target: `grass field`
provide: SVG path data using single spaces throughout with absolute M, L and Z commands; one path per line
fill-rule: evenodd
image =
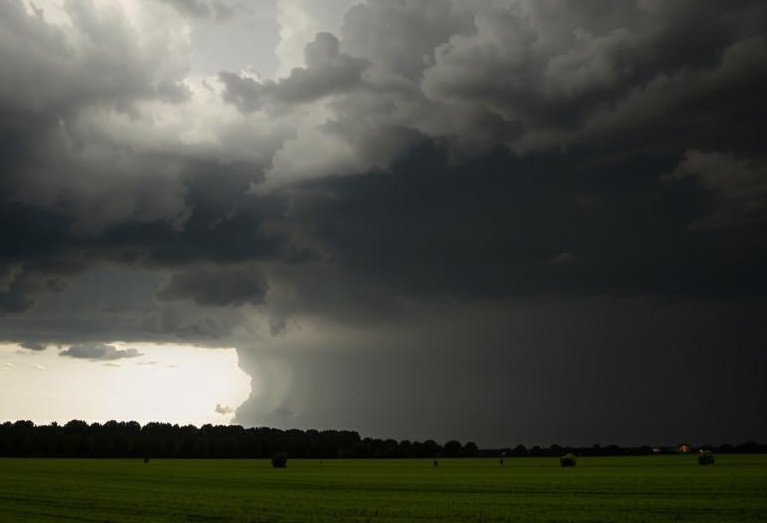
M 267 460 L 152 460 L 148 465 L 139 460 L 0 459 L 0 521 L 44 520 L 119 521 L 137 520 L 344 521 L 509 521 L 767 521 L 767 455 L 718 455 L 716 465 L 700 467 L 694 455 L 611 458 L 579 458 L 577 468 L 561 468 L 556 458 L 508 458 L 503 466 L 494 459 L 441 459 L 437 468 L 428 460 L 289 460 L 287 469 L 273 470 Z

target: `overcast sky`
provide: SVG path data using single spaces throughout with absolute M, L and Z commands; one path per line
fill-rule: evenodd
M 235 422 L 250 426 L 353 429 L 370 436 L 472 440 L 483 446 L 526 444 L 656 444 L 766 441 L 767 199 L 767 5 L 764 1 L 566 0 L 120 0 L 0 0 L 0 342 L 20 346 L 20 354 L 79 361 L 78 383 L 89 373 L 102 384 L 108 365 L 146 356 L 136 344 L 170 344 L 236 351 L 241 369 L 252 379 L 250 397 L 233 412 Z M 2 418 L 15 416 L 26 392 L 6 396 Z M 19 366 L 0 360 L 2 380 Z M 222 381 L 211 364 L 209 388 Z

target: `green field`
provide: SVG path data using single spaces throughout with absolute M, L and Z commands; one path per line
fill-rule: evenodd
M 694 455 L 611 458 L 579 458 L 577 468 L 561 468 L 556 458 L 508 458 L 503 466 L 494 459 L 441 459 L 437 468 L 428 460 L 289 460 L 287 469 L 272 469 L 267 460 L 153 460 L 146 465 L 140 460 L 0 459 L 0 521 L 41 520 L 122 521 L 133 520 L 348 521 L 510 521 L 651 521 L 767 521 L 767 455 L 718 455 L 715 466 L 699 466 Z

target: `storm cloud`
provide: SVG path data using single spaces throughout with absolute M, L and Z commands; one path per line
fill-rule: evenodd
M 766 162 L 764 148 L 767 78 L 767 6 L 757 1 L 510 1 L 328 2 L 323 9 L 293 0 L 262 7 L 280 41 L 232 67 L 233 53 L 207 54 L 205 70 L 196 70 L 195 49 L 232 47 L 225 30 L 205 33 L 204 24 L 233 30 L 260 10 L 230 1 L 55 2 L 40 8 L 19 0 L 0 0 L 0 274 L 0 337 L 32 350 L 68 345 L 61 355 L 102 361 L 137 356 L 113 343 L 187 343 L 210 347 L 237 347 L 241 367 L 254 377 L 252 397 L 236 410 L 236 421 L 257 425 L 350 428 L 374 435 L 471 439 L 488 446 L 512 443 L 675 442 L 692 436 L 714 442 L 767 438 L 754 401 L 766 394 L 758 372 L 766 367 L 758 328 L 767 313 Z
M 205 270 L 174 274 L 167 284 L 157 292 L 157 297 L 161 300 L 171 301 L 189 299 L 200 305 L 221 306 L 243 305 L 247 303 L 263 305 L 268 287 L 262 274 L 256 270 L 246 268 L 224 272 L 213 272 Z

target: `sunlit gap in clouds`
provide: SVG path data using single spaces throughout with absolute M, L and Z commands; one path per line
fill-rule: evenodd
M 250 391 L 250 377 L 239 368 L 235 349 L 204 349 L 183 345 L 124 343 L 114 343 L 107 346 L 115 348 L 105 356 L 86 358 L 87 350 L 74 351 L 77 357 L 65 355 L 69 349 L 53 347 L 37 352 L 22 349 L 14 345 L 0 345 L 0 382 L 4 391 L 0 398 L 0 421 L 28 419 L 36 423 L 65 422 L 75 418 L 90 422 L 103 422 L 109 420 L 134 420 L 143 424 L 154 421 L 182 424 L 226 424 L 232 421 L 235 409 L 248 398 Z

